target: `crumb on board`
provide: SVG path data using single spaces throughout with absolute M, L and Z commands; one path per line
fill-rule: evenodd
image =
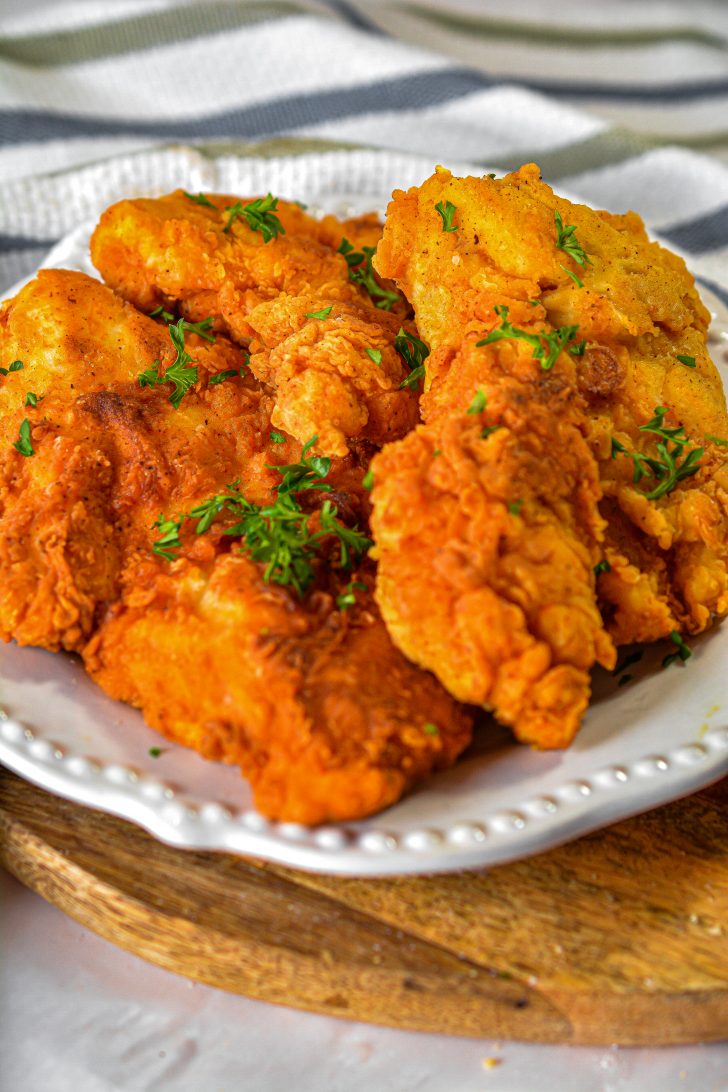
M 483 1059 L 483 1068 L 489 1070 L 494 1068 L 502 1064 L 502 1059 L 490 1056 Z

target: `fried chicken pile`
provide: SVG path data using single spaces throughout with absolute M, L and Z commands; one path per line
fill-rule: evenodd
M 150 726 L 206 756 L 240 766 L 265 816 L 304 823 L 355 819 L 385 807 L 430 773 L 453 763 L 470 742 L 476 705 L 491 711 L 522 740 L 540 748 L 568 745 L 588 705 L 592 666 L 614 667 L 618 644 L 700 632 L 728 610 L 728 422 L 722 386 L 706 350 L 707 313 L 681 260 L 649 241 L 637 216 L 599 213 L 556 197 L 532 165 L 504 178 L 454 178 L 441 168 L 418 189 L 395 193 L 383 232 L 375 217 L 316 220 L 295 203 L 198 193 L 123 201 L 104 212 L 91 243 L 92 257 L 105 285 L 77 272 L 45 270 L 0 311 L 0 638 L 81 655 L 90 674 L 110 695 L 139 707 Z

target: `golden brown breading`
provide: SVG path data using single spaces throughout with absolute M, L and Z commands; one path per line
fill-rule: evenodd
M 141 309 L 150 310 L 161 304 L 197 321 L 213 316 L 215 326 L 252 351 L 251 368 L 256 376 L 276 391 L 275 423 L 303 441 L 316 433 L 322 453 L 345 456 L 350 442 L 363 438 L 378 443 L 403 435 L 418 419 L 416 395 L 400 386 L 407 373 L 393 345 L 405 309 L 399 305 L 396 318 L 376 306 L 367 293 L 350 280 L 348 262 L 336 249 L 346 236 L 352 246 L 375 246 L 382 229 L 373 216 L 343 223 L 329 216 L 320 224 L 295 205 L 280 202 L 276 211 L 285 233 L 267 241 L 242 218 L 236 218 L 227 232 L 224 208 L 233 205 L 235 198 L 212 196 L 213 207 L 197 204 L 180 191 L 167 197 L 119 202 L 104 213 L 91 241 L 92 258 L 108 284 Z M 365 351 L 385 351 L 381 367 Z M 329 310 L 324 320 L 309 317 Z
M 0 365 L 22 358 L 24 367 L 0 380 L 0 637 L 50 648 L 79 650 L 92 674 L 110 694 L 139 706 L 152 726 L 209 757 L 240 765 L 252 782 L 258 806 L 270 817 L 306 822 L 359 817 L 395 801 L 414 782 L 454 760 L 470 739 L 471 719 L 431 676 L 415 669 L 392 644 L 372 598 L 373 566 L 366 560 L 356 573 L 337 567 L 338 543 L 325 539 L 314 565 L 314 583 L 305 596 L 264 581 L 263 568 L 239 551 L 240 538 L 224 534 L 237 520 L 226 512 L 202 535 L 182 516 L 235 482 L 249 502 L 265 506 L 275 501 L 281 466 L 301 459 L 301 444 L 290 435 L 278 444 L 271 435 L 272 399 L 247 372 L 215 385 L 209 378 L 240 366 L 243 353 L 220 336 L 212 346 L 188 332 L 185 345 L 199 369 L 199 379 L 174 410 L 170 384 L 142 389 L 137 376 L 160 360 L 159 371 L 175 356 L 168 330 L 121 301 L 109 289 L 80 274 L 54 270 L 42 274 L 0 313 Z M 344 524 L 364 524 L 369 506 L 361 482 L 368 450 L 333 460 L 327 479 L 334 491 L 301 493 L 313 527 L 323 499 L 334 503 Z M 151 550 L 161 533 L 152 526 L 160 512 L 182 522 L 177 560 L 168 561 Z M 11 446 L 25 415 L 34 454 L 24 455 Z M 353 579 L 358 584 L 353 605 L 336 602 Z M 28 389 L 38 394 L 37 407 L 23 405 Z

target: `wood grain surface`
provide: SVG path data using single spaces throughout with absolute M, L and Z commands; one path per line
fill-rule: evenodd
M 302 873 L 227 854 L 182 851 L 163 845 L 130 823 L 57 798 L 0 769 L 0 861 L 24 883 L 101 936 L 147 960 L 201 982 L 271 1002 L 403 1028 L 473 1036 L 553 1042 L 643 1044 L 690 1042 L 728 1037 L 728 779 L 699 794 L 529 860 L 486 871 L 440 876 L 357 880 Z

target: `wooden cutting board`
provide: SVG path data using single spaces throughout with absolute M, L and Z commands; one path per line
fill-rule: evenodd
M 271 1002 L 403 1028 L 491 1038 L 512 1038 L 547 1042 L 645 1044 L 690 1042 L 728 1037 L 728 779 L 706 791 L 529 860 L 486 871 L 441 876 L 359 880 L 312 875 L 229 855 L 176 850 L 162 844 L 132 824 L 57 798 L 0 769 L 0 861 L 24 883 L 101 936 L 147 960 L 201 982 Z

